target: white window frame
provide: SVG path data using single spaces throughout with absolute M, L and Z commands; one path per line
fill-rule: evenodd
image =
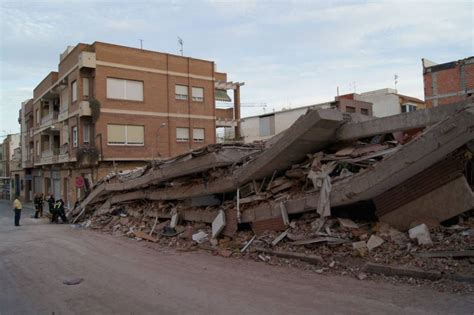
M 118 78 L 108 77 L 106 79 L 106 95 L 107 99 L 123 100 L 137 102 L 143 102 L 144 100 L 144 82 L 139 80 L 131 80 Z M 141 83 L 141 98 L 135 99 L 129 98 L 127 95 L 127 82 Z M 109 90 L 109 85 L 112 80 L 118 81 L 122 81 L 123 87 L 123 98 L 117 97 L 110 95 Z
M 90 143 L 90 137 L 91 125 L 89 124 L 84 124 L 83 127 L 83 143 L 88 144 Z
M 403 104 L 401 108 L 401 112 L 403 113 L 416 111 L 417 110 L 417 106 L 413 104 Z M 404 108 L 406 108 L 406 111 L 403 111 Z
M 189 86 L 185 85 L 176 84 L 175 87 L 175 99 L 178 100 L 188 100 L 188 87 Z M 179 87 L 184 87 L 186 90 L 186 94 L 179 93 L 178 88 Z
M 193 128 L 193 141 L 196 142 L 204 142 L 205 140 L 205 128 Z M 196 135 L 196 132 L 202 130 L 202 138 L 198 138 Z
M 78 131 L 77 126 L 74 126 L 72 129 L 72 137 L 73 147 L 78 147 Z
M 112 146 L 144 146 L 145 144 L 145 126 L 143 125 L 130 125 L 118 124 L 114 124 L 107 124 L 109 125 L 122 126 L 124 127 L 125 137 L 125 142 L 123 143 L 114 143 L 109 142 L 109 136 L 107 136 L 107 145 Z M 138 127 L 143 127 L 143 142 L 141 143 L 128 143 L 128 128 L 129 126 Z
M 188 142 L 189 140 L 189 128 L 185 127 L 176 127 L 176 142 Z M 183 130 L 186 129 L 187 131 L 187 138 L 183 137 L 178 137 L 179 132 L 177 131 L 179 130 Z
M 195 102 L 204 102 L 204 88 L 202 87 L 192 87 L 192 100 Z M 202 92 L 202 96 L 195 96 L 195 92 L 199 91 L 197 90 L 201 90 Z
M 72 97 L 72 102 L 78 101 L 77 100 L 77 80 L 76 80 L 71 83 Z

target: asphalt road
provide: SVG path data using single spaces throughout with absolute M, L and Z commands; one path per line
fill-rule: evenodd
M 22 227 L 13 227 L 13 212 L 8 204 L 0 203 L 0 314 L 210 314 L 365 314 L 369 313 L 400 314 L 474 314 L 474 296 L 451 294 L 411 286 L 383 284 L 344 277 L 321 275 L 284 267 L 272 267 L 265 264 L 251 261 L 216 257 L 200 252 L 178 252 L 174 250 L 160 248 L 146 243 L 75 228 L 68 225 L 50 225 L 46 221 L 28 218 L 31 212 L 23 213 Z M 83 282 L 77 285 L 64 285 L 63 280 L 83 278 Z

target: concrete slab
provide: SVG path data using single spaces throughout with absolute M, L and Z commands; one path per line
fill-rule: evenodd
M 223 210 L 220 210 L 212 223 L 212 238 L 217 238 L 223 230 L 225 228 L 226 222 L 225 218 L 225 214 Z
M 418 110 L 414 112 L 405 113 L 376 119 L 364 122 L 351 122 L 340 127 L 337 133 L 337 139 L 340 141 L 346 141 L 383 134 L 429 126 L 430 126 L 444 119 L 448 116 L 465 107 L 473 103 L 471 101 L 467 101 L 447 106 L 442 106 L 431 109 Z

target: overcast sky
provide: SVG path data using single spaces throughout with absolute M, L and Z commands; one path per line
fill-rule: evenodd
M 229 80 L 246 82 L 241 92 L 241 102 L 246 103 L 266 103 L 269 110 L 306 105 L 333 100 L 338 85 L 341 93 L 360 92 L 394 86 L 394 74 L 398 74 L 398 92 L 423 99 L 423 87 L 421 57 L 442 63 L 474 55 L 473 28 L 473 1 L 398 1 L 394 2 L 342 1 L 107 1 L 70 1 L 58 0 L 42 1 L 0 0 L 1 6 L 0 112 L 0 135 L 19 131 L 17 120 L 21 102 L 32 97 L 32 90 L 50 71 L 57 70 L 59 55 L 69 45 L 100 41 L 135 47 L 139 47 L 142 38 L 144 49 L 178 54 L 177 35 L 184 39 L 184 55 L 215 61 L 219 71 L 227 72 Z M 263 113 L 261 108 L 244 107 L 242 112 L 244 116 Z

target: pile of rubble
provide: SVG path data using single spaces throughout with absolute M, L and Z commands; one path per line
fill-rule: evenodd
M 119 235 L 125 235 L 185 250 L 203 248 L 225 257 L 249 257 L 269 263 L 302 261 L 315 271 L 354 275 L 360 279 L 376 274 L 443 281 L 458 280 L 473 283 L 473 219 L 470 211 L 474 206 L 472 158 L 474 138 L 474 108 L 470 102 L 409 113 L 379 119 L 363 120 L 356 115 L 344 116 L 336 110 L 311 110 L 286 131 L 264 143 L 250 144 L 214 145 L 174 158 L 121 174 L 113 174 L 96 183 L 93 190 L 80 205 L 68 213 L 69 217 L 84 226 Z M 456 217 L 459 221 L 444 228 L 441 223 Z

